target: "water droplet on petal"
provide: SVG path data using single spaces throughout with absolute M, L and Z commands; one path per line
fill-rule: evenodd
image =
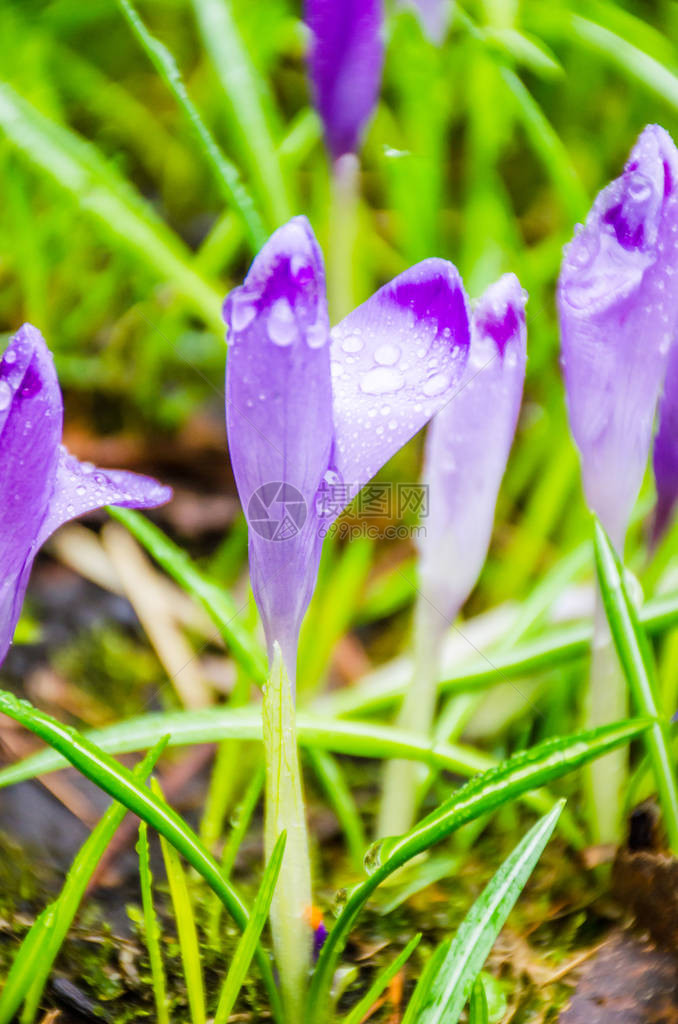
M 274 302 L 269 313 L 267 323 L 269 336 L 276 345 L 283 347 L 290 345 L 295 339 L 297 332 L 296 322 L 292 308 L 286 298 L 280 298 Z
M 422 384 L 422 390 L 427 397 L 432 397 L 440 394 L 446 390 L 450 382 L 449 374 L 444 373 L 436 373 Z
M 245 329 L 254 319 L 256 315 L 256 307 L 249 301 L 246 298 L 234 297 L 231 308 L 231 321 L 233 329 L 237 332 Z
M 363 347 L 363 340 L 358 335 L 354 334 L 353 335 L 349 335 L 342 341 L 341 346 L 344 352 L 349 353 L 355 353 L 360 351 Z
M 395 344 L 386 343 L 379 346 L 374 353 L 375 362 L 384 366 L 392 366 L 397 362 L 400 355 L 400 349 Z
M 0 381 L 0 411 L 4 411 L 9 407 L 12 397 L 12 391 L 8 384 L 4 381 Z
M 364 856 L 363 866 L 368 875 L 374 873 L 381 865 L 382 841 L 377 841 L 368 848 Z
M 360 388 L 362 392 L 366 394 L 377 395 L 391 393 L 399 390 L 404 385 L 404 380 L 402 376 L 395 368 L 389 367 L 377 367 L 364 374 L 360 382 Z

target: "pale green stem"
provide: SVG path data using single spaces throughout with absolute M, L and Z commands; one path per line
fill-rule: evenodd
M 597 585 L 595 601 L 594 626 L 586 716 L 586 726 L 592 728 L 626 718 L 628 714 L 628 698 L 627 687 L 606 616 L 601 593 Z M 628 776 L 628 748 L 620 747 L 584 768 L 592 837 L 596 843 L 619 843 L 622 831 L 622 812 L 625 788 Z
M 397 719 L 397 726 L 418 735 L 426 735 L 430 733 L 435 711 L 442 639 L 447 624 L 426 599 L 420 599 L 416 605 L 414 635 L 414 675 L 403 699 Z M 414 821 L 417 807 L 417 796 L 425 773 L 420 765 L 404 760 L 390 760 L 384 767 L 381 804 L 376 827 L 376 837 L 399 835 L 409 830 Z
M 355 306 L 355 261 L 358 226 L 357 220 L 359 192 L 359 160 L 355 154 L 345 154 L 334 162 L 332 169 L 328 256 L 328 289 L 331 322 L 336 323 L 350 312 Z
M 291 683 L 283 659 L 279 644 L 275 642 L 269 678 L 264 691 L 263 708 L 263 730 L 266 770 L 265 849 L 267 863 L 279 835 L 284 829 L 287 838 L 283 860 L 270 912 L 275 957 L 280 976 L 286 1019 L 289 1023 L 302 1020 L 311 956 L 311 930 L 307 919 L 312 899 L 311 886 L 309 844 L 298 754 L 294 706 Z

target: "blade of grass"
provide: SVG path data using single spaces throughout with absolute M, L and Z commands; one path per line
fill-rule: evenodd
M 142 821 L 139 827 L 139 837 L 136 849 L 138 854 L 145 940 L 148 951 L 157 1020 L 157 1024 L 170 1024 L 168 1008 L 166 979 L 160 944 L 160 930 L 157 917 L 154 911 L 152 889 L 153 881 L 150 864 L 150 855 L 147 824 Z
M 222 638 L 232 651 L 234 657 L 258 685 L 263 686 L 266 680 L 267 664 L 265 654 L 249 632 L 236 620 L 241 610 L 223 588 L 211 580 L 197 568 L 187 554 L 166 536 L 162 530 L 145 517 L 134 510 L 108 507 L 109 514 L 124 526 L 170 576 L 192 597 L 202 606 L 215 624 Z
M 178 854 L 161 834 L 160 842 L 177 930 L 181 958 L 192 1024 L 205 1024 L 206 1016 L 205 993 L 195 916 L 186 878 Z M 164 800 L 164 796 L 156 780 L 152 780 L 152 790 L 159 799 Z
M 241 988 L 244 982 L 259 939 L 268 918 L 271 904 L 282 863 L 287 833 L 282 832 L 276 842 L 267 865 L 253 906 L 248 924 L 239 942 L 222 988 L 216 1013 L 214 1019 L 214 1024 L 226 1024 L 230 1016 Z
M 127 807 L 163 835 L 205 880 L 210 887 L 219 897 L 241 930 L 245 929 L 249 916 L 248 909 L 240 896 L 223 877 L 215 860 L 202 845 L 198 837 L 174 810 L 138 783 L 131 772 L 81 734 L 8 692 L 0 690 L 0 711 L 26 727 L 56 749 L 72 764 L 98 786 Z M 270 962 L 264 950 L 258 947 L 257 958 L 276 1021 L 282 1019 L 280 999 L 273 977 Z
M 657 702 L 654 664 L 651 650 L 624 580 L 624 570 L 616 553 L 600 522 L 595 520 L 595 556 L 597 573 L 606 614 L 614 642 L 635 706 L 640 714 L 653 720 L 644 738 L 650 756 L 670 847 L 674 853 L 678 853 L 678 791 L 667 723 L 661 713 Z
M 236 167 L 225 157 L 188 94 L 175 59 L 166 46 L 150 33 L 139 16 L 131 0 L 117 0 L 120 9 L 137 39 L 187 118 L 219 185 L 224 199 L 241 215 L 253 252 L 258 251 L 265 243 L 267 234 L 253 200 L 243 183 Z
M 77 854 L 69 871 L 60 894 L 39 916 L 24 939 L 12 965 L 0 998 L 0 1024 L 7 1024 L 13 1017 L 22 1001 L 27 1000 L 21 1018 L 22 1024 L 31 1024 L 35 1017 L 44 987 L 55 960 L 76 914 L 94 870 L 125 815 L 127 809 L 119 803 L 113 803 L 104 814 Z M 169 737 L 164 735 L 134 770 L 135 779 L 144 780 L 152 770 L 167 744 Z
M 289 219 L 292 213 L 278 152 L 270 130 L 266 107 L 273 108 L 273 97 L 267 89 L 267 80 L 256 72 L 239 31 L 232 5 L 228 0 L 191 0 L 204 46 L 209 54 L 239 133 L 250 171 L 266 204 L 269 227 L 274 228 Z
M 514 799 L 521 794 L 548 783 L 642 734 L 648 727 L 648 722 L 628 721 L 596 730 L 548 740 L 536 747 L 515 755 L 492 770 L 478 776 L 456 791 L 450 799 L 421 821 L 405 836 L 381 840 L 367 854 L 365 860 L 371 867 L 371 874 L 350 893 L 321 951 L 312 980 L 309 1001 L 309 1024 L 315 1024 L 319 1021 L 335 969 L 351 928 L 372 893 L 385 879 L 404 864 L 468 822 Z
M 171 232 L 150 207 L 94 146 L 67 128 L 47 118 L 6 83 L 0 83 L 0 129 L 27 160 L 74 197 L 84 216 L 92 217 L 109 234 L 142 259 L 153 272 L 170 281 L 178 293 L 188 299 L 196 313 L 221 332 L 221 296 L 217 289 L 193 269 L 190 254 L 181 241 Z
M 243 798 L 236 812 L 236 819 L 225 843 L 221 861 L 221 870 L 224 878 L 229 879 L 239 849 L 249 826 L 252 816 L 261 796 L 264 787 L 265 775 L 263 761 L 255 771 Z M 223 905 L 221 901 L 215 897 L 209 920 L 208 932 L 212 945 L 219 947 L 219 928 Z
M 310 747 L 307 754 L 317 778 L 335 812 L 345 836 L 353 867 L 358 871 L 362 868 L 363 855 L 367 843 L 360 815 L 354 799 L 343 773 L 337 761 L 326 751 Z
M 478 689 L 571 664 L 588 656 L 592 637 L 592 626 L 588 622 L 546 631 L 542 636 L 519 645 L 509 652 L 496 653 L 492 650 L 486 655 L 482 653 L 439 682 L 438 689 L 440 694 Z M 389 707 L 401 697 L 410 677 L 407 672 L 403 672 L 403 681 L 392 682 L 386 673 L 380 672 L 374 682 L 369 679 L 335 695 L 324 697 L 313 704 L 315 710 L 329 716 L 347 716 L 377 712 Z M 649 634 L 657 635 L 678 623 L 678 595 L 671 594 L 651 599 L 639 612 L 640 621 Z
M 419 1015 L 423 1007 L 426 996 L 443 962 L 452 943 L 452 939 L 445 939 L 436 949 L 427 961 L 417 984 L 410 998 L 402 1024 L 409 1019 L 410 1024 L 416 1024 L 419 1020 Z
M 385 968 L 379 972 L 366 993 L 343 1020 L 343 1024 L 361 1024 L 365 1016 L 391 981 L 401 969 L 412 954 L 422 938 L 422 934 L 418 933 L 410 941 L 397 957 Z
M 417 1024 L 457 1024 L 474 982 L 509 914 L 526 883 L 553 832 L 565 801 L 563 801 L 533 827 L 501 866 L 476 901 L 459 928 L 436 975 L 431 981 L 416 1019 Z M 402 1024 L 413 1024 L 414 1018 L 407 1013 Z
M 471 992 L 469 1003 L 469 1024 L 489 1024 L 489 1019 L 488 1004 L 484 985 L 481 977 L 479 976 L 474 983 Z

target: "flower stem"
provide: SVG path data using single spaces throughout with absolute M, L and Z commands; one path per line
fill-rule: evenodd
M 336 323 L 355 307 L 354 285 L 355 277 L 355 255 L 358 225 L 357 221 L 359 190 L 359 158 L 353 154 L 345 154 L 336 160 L 332 167 L 328 260 L 328 288 L 331 322 Z
M 302 1018 L 311 956 L 311 932 L 307 919 L 311 901 L 310 857 L 296 736 L 295 712 L 290 681 L 279 646 L 276 642 L 273 647 L 273 656 L 270 674 L 264 693 L 263 708 L 263 729 L 266 769 L 265 848 L 267 863 L 278 837 L 283 830 L 287 833 L 286 847 L 270 913 L 275 957 L 280 976 L 286 1020 L 299 1022 Z
M 610 631 L 599 585 L 596 589 L 590 676 L 586 712 L 586 726 L 592 728 L 623 719 L 628 716 L 628 696 L 626 683 Z M 596 843 L 618 843 L 621 837 L 624 790 L 628 774 L 628 749 L 621 746 L 584 769 L 592 836 Z
M 415 614 L 414 659 L 414 674 L 403 700 L 396 723 L 398 727 L 420 735 L 429 735 L 435 711 L 441 642 L 445 624 L 440 615 L 425 599 L 419 599 Z M 401 760 L 392 760 L 386 763 L 384 770 L 381 804 L 377 824 L 377 838 L 402 834 L 410 829 L 415 819 L 418 801 L 417 797 L 424 774 L 421 766 L 411 761 Z

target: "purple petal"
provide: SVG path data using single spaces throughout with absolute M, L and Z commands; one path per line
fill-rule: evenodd
M 172 490 L 152 478 L 131 472 L 116 470 L 102 470 L 89 463 L 82 463 L 62 446 L 60 450 L 53 490 L 37 539 L 37 547 L 41 546 L 51 534 L 67 521 L 108 505 L 142 509 L 160 506 L 171 500 Z
M 451 0 L 400 0 L 400 6 L 413 9 L 418 16 L 425 34 L 431 42 L 437 45 L 441 45 L 445 39 L 450 22 L 453 9 Z
M 659 407 L 659 425 L 654 444 L 653 457 L 653 466 L 657 492 L 657 502 L 653 527 L 653 535 L 656 540 L 668 526 L 678 497 L 678 346 L 674 341 L 670 351 L 662 396 Z
M 511 447 L 521 403 L 526 363 L 525 294 L 515 276 L 509 273 L 488 288 L 474 309 L 471 349 L 463 380 L 432 422 L 428 431 L 423 482 L 428 486 L 428 514 L 421 522 L 425 534 L 420 538 L 420 579 L 425 597 L 448 622 L 453 620 L 471 591 L 484 564 L 492 532 L 497 495 Z
M 226 416 L 231 460 L 238 491 L 249 522 L 251 578 L 270 648 L 276 639 L 280 642 L 291 678 L 295 669 L 291 652 L 315 582 L 321 545 L 314 510 L 315 496 L 328 468 L 332 442 L 332 409 L 329 354 L 329 333 L 322 256 L 307 220 L 299 216 L 275 232 L 256 258 L 243 285 L 229 294 L 223 310 L 229 333 L 229 350 L 226 379 Z
M 571 429 L 581 454 L 584 490 L 590 507 L 598 514 L 617 547 L 621 547 L 632 507 L 639 491 L 651 441 L 655 407 L 678 314 L 678 290 L 675 277 L 678 264 L 678 153 L 669 135 L 657 126 L 648 126 L 641 135 L 621 176 L 599 194 L 586 222 L 566 249 L 558 287 L 562 356 Z
M 464 371 L 470 342 L 468 305 L 459 274 L 452 264 L 440 259 L 430 259 L 417 264 L 390 282 L 333 328 L 331 349 L 335 434 L 334 456 L 337 469 L 354 494 L 449 400 Z
M 364 128 L 376 105 L 380 86 L 384 54 L 382 35 L 383 15 L 382 0 L 305 0 L 305 16 L 312 35 L 309 59 L 309 69 L 315 104 L 323 122 L 328 149 L 334 159 L 357 151 Z
M 12 339 L 0 364 L 0 452 L 3 473 L 0 477 L 0 611 L 0 663 L 4 659 L 18 619 L 31 565 L 37 549 L 36 538 L 51 495 L 62 429 L 63 405 L 52 357 L 40 333 L 32 325 L 25 324 Z

